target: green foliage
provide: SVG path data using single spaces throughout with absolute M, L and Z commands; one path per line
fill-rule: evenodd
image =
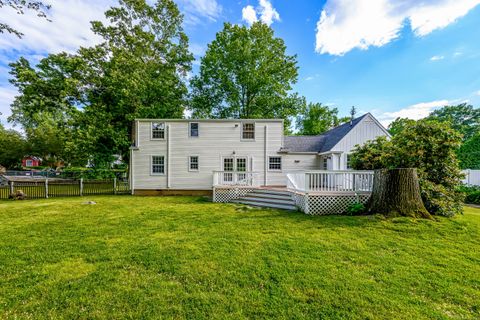
M 409 125 L 411 125 L 415 123 L 415 120 L 413 120 L 406 118 L 400 118 L 400 117 L 396 119 L 388 126 L 388 130 L 391 135 L 394 136 L 400 133 Z
M 450 216 L 461 212 L 461 203 L 462 197 L 456 189 L 460 182 L 462 176 L 456 155 L 456 151 L 461 144 L 461 137 L 459 133 L 452 129 L 448 123 L 425 119 L 411 122 L 406 122 L 401 130 L 389 140 L 381 137 L 362 146 L 357 146 L 352 155 L 351 163 L 353 168 L 367 170 L 386 168 L 418 168 L 422 196 L 425 206 L 431 214 Z
M 458 131 L 458 132 L 463 135 L 463 140 L 467 140 L 480 132 L 480 109 L 478 108 L 475 109 L 473 106 L 466 103 L 464 103 L 454 106 L 446 106 L 440 109 L 434 111 L 429 115 L 428 119 L 437 120 L 443 122 L 449 122 L 454 130 Z
M 27 144 L 24 138 L 19 133 L 14 130 L 7 130 L 3 128 L 0 123 L 0 165 L 1 165 L 7 168 L 19 168 L 21 165 L 21 161 L 28 151 Z
M 191 80 L 192 91 L 191 95 L 190 108 L 193 112 L 194 117 L 231 118 L 283 118 L 286 122 L 288 128 L 289 117 L 296 115 L 303 101 L 295 94 L 289 94 L 292 84 L 296 83 L 298 75 L 297 58 L 286 54 L 286 47 L 283 40 L 274 36 L 273 29 L 260 22 L 256 22 L 250 28 L 225 22 L 223 30 L 217 33 L 215 40 L 210 43 L 205 55 L 201 60 L 200 73 Z
M 354 215 L 358 215 L 364 213 L 366 210 L 366 208 L 364 204 L 358 202 L 351 205 L 347 208 L 345 213 L 352 216 Z
M 320 103 L 308 103 L 307 106 L 304 102 L 304 107 L 300 110 L 300 114 L 296 117 L 296 127 L 298 131 L 298 134 L 305 135 L 317 135 L 322 133 L 340 124 L 340 120 L 342 120 L 338 118 L 338 108 L 333 108 L 331 109 L 327 106 L 325 106 Z
M 464 194 L 465 198 L 464 202 L 467 203 L 480 205 L 480 187 L 478 186 L 467 186 L 463 185 L 458 188 L 458 190 Z
M 12 65 L 12 82 L 20 92 L 12 107 L 11 121 L 31 130 L 38 129 L 40 119 L 51 118 L 55 126 L 49 126 L 48 130 L 56 129 L 56 136 L 65 142 L 61 156 L 70 164 L 83 165 L 92 158 L 96 167 L 109 167 L 113 154 L 120 154 L 128 161 L 132 124 L 134 118 L 182 118 L 187 93 L 186 76 L 190 69 L 193 57 L 188 51 L 188 39 L 181 26 L 183 18 L 173 0 L 159 0 L 149 6 L 145 0 L 121 0 L 119 7 L 110 8 L 105 14 L 109 23 L 92 22 L 92 30 L 104 40 L 94 47 L 81 48 L 73 55 L 62 53 L 46 57 L 33 69 L 24 57 Z
M 480 131 L 464 142 L 458 151 L 458 158 L 460 162 L 461 169 L 480 169 Z

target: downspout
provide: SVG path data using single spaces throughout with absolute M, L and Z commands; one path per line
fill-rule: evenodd
M 268 179 L 267 178 L 267 140 L 268 142 L 267 138 L 268 132 L 267 125 L 265 125 L 264 130 L 264 184 L 266 187 Z
M 170 183 L 170 157 L 170 148 L 171 150 L 170 143 L 170 125 L 168 125 L 166 126 L 167 132 L 167 189 L 169 189 L 171 184 Z

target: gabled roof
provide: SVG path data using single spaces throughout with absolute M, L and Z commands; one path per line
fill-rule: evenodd
M 312 136 L 286 136 L 284 142 L 284 151 L 291 152 L 316 152 L 320 153 L 329 151 L 342 139 L 359 123 L 370 113 L 368 113 L 343 124 L 333 128 L 320 135 Z

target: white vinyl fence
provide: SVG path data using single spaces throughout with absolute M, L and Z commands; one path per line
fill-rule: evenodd
M 469 185 L 473 185 L 480 186 L 480 170 L 466 169 L 468 170 L 463 170 L 463 172 L 465 175 L 465 179 L 461 181 L 464 182 L 462 183 Z

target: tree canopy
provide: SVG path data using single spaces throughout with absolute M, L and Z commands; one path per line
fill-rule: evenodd
M 295 94 L 290 93 L 292 86 L 297 80 L 298 75 L 297 56 L 286 54 L 286 47 L 284 42 L 281 38 L 275 37 L 273 30 L 268 26 L 260 22 L 256 22 L 250 27 L 225 23 L 222 31 L 218 32 L 215 39 L 208 46 L 206 53 L 200 61 L 200 73 L 191 80 L 191 95 L 190 108 L 193 112 L 194 117 L 231 118 L 283 118 L 289 123 L 289 117 L 295 116 L 301 106 L 302 100 Z
M 480 131 L 464 142 L 458 151 L 458 156 L 460 163 L 461 169 L 480 169 Z
M 450 127 L 448 123 L 441 122 L 428 119 L 405 123 L 404 129 L 392 136 L 391 140 L 381 137 L 362 146 L 357 146 L 352 155 L 351 163 L 353 168 L 361 170 L 404 168 L 417 168 L 419 176 L 423 202 L 428 211 L 433 214 L 451 216 L 461 211 L 461 196 L 456 189 L 460 182 L 462 175 L 460 170 L 456 152 L 461 143 L 461 135 Z
M 303 135 L 317 135 L 322 133 L 346 121 L 348 121 L 349 117 L 339 118 L 338 115 L 338 108 L 330 108 L 320 103 L 308 103 L 308 105 L 304 105 L 296 119 L 296 129 L 298 130 L 298 134 Z
M 27 146 L 25 141 L 23 137 L 17 132 L 13 130 L 6 130 L 0 123 L 0 165 L 1 165 L 7 168 L 13 168 L 19 166 L 21 160 L 25 155 L 27 151 Z
M 480 131 L 480 109 L 478 108 L 475 109 L 473 106 L 466 103 L 461 104 L 452 106 L 446 106 L 440 109 L 434 111 L 430 114 L 428 118 L 431 119 L 450 123 L 453 129 L 457 131 L 463 135 L 463 139 L 467 140 L 473 136 Z
M 38 129 L 41 124 L 38 120 L 46 117 L 54 121 L 48 125 L 50 130 L 56 127 L 66 139 L 64 155 L 68 155 L 69 159 L 83 163 L 91 159 L 96 166 L 104 166 L 110 163 L 114 154 L 120 154 L 127 160 L 133 118 L 182 118 L 187 94 L 186 75 L 190 70 L 193 57 L 188 50 L 188 39 L 182 28 L 183 18 L 173 0 L 159 0 L 150 6 L 145 0 L 119 0 L 120 6 L 111 8 L 104 13 L 108 20 L 107 24 L 97 21 L 92 22 L 92 30 L 104 40 L 94 47 L 80 48 L 73 56 L 65 53 L 52 54 L 45 58 L 33 69 L 24 57 L 11 65 L 12 82 L 21 93 L 13 102 L 11 121 L 24 127 L 27 132 Z

